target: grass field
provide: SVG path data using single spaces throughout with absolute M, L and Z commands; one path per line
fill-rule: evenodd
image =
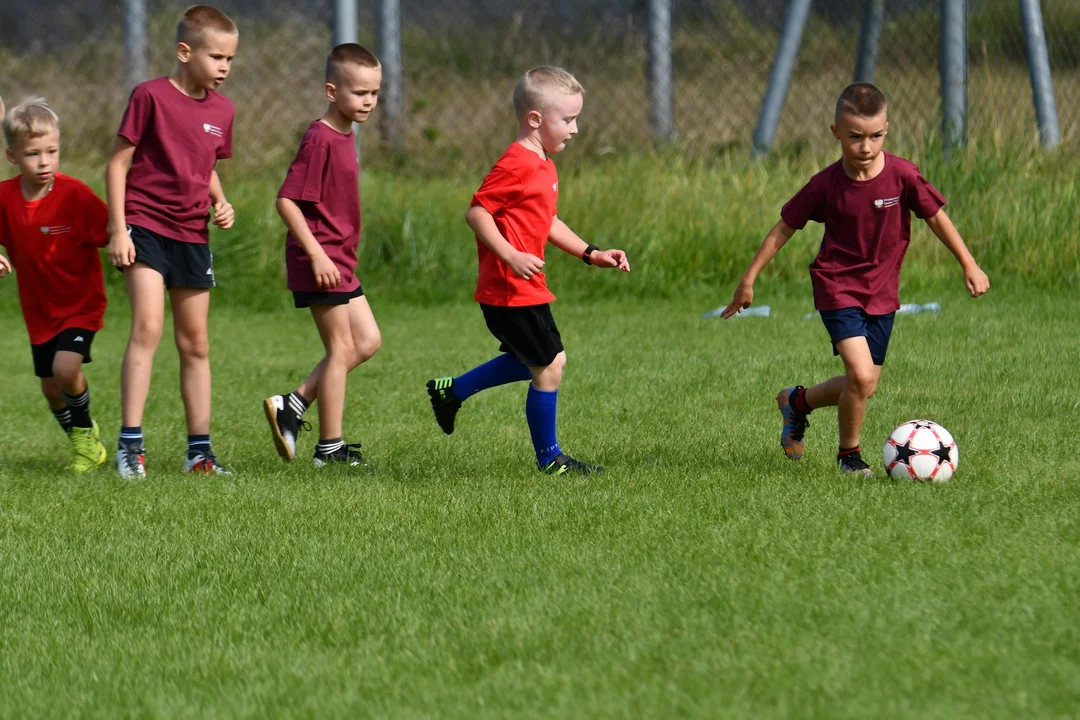
M 585 480 L 547 478 L 532 470 L 521 386 L 498 388 L 468 401 L 452 438 L 437 429 L 421 385 L 428 377 L 462 371 L 495 351 L 474 305 L 422 306 L 376 294 L 371 299 L 384 333 L 384 350 L 351 376 L 345 430 L 379 466 L 374 472 L 316 471 L 309 465 L 312 437 L 303 436 L 300 462 L 288 467 L 275 457 L 259 404 L 264 395 L 289 389 L 317 358 L 315 329 L 301 311 L 255 315 L 219 304 L 211 316 L 215 394 L 214 448 L 238 474 L 228 480 L 180 475 L 184 435 L 173 348 L 163 340 L 146 420 L 151 479 L 124 485 L 107 469 L 80 478 L 62 473 L 68 449 L 31 380 L 29 351 L 10 294 L 5 292 L 0 352 L 6 370 L 0 418 L 0 716 L 719 717 L 1066 717 L 1080 708 L 1080 530 L 1076 454 L 1080 296 L 1003 278 L 982 301 L 965 299 L 957 273 L 953 283 L 906 290 L 904 301 L 941 301 L 942 315 L 900 317 L 879 394 L 871 402 L 863 443 L 880 476 L 867 482 L 841 477 L 834 470 L 835 413 L 815 412 L 803 464 L 782 459 L 773 394 L 785 385 L 822 379 L 838 370 L 819 321 L 801 319 L 811 309 L 807 285 L 762 281 L 757 300 L 774 308 L 772 319 L 702 320 L 699 315 L 726 300 L 730 289 L 653 301 L 631 297 L 554 305 L 570 358 L 560 402 L 560 442 L 578 457 L 607 464 L 607 474 Z M 926 486 L 882 480 L 878 448 L 895 423 L 930 416 L 953 431 L 961 447 L 960 470 L 949 486 Z M 94 407 L 111 449 L 118 426 L 118 368 L 126 332 L 125 304 L 116 297 L 89 367 Z

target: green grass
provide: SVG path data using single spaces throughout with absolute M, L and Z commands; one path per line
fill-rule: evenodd
M 495 352 L 476 307 L 460 302 L 431 308 L 374 292 L 371 299 L 384 333 L 384 350 L 350 377 L 345 430 L 379 465 L 373 474 L 313 470 L 308 463 L 313 438 L 303 436 L 300 462 L 286 467 L 276 458 L 261 414 L 260 399 L 297 381 L 318 356 L 315 330 L 303 311 L 256 314 L 218 302 L 211 315 L 216 451 L 238 474 L 230 480 L 181 476 L 184 430 L 170 338 L 161 343 L 146 421 L 151 479 L 124 485 L 107 469 L 79 478 L 60 472 L 68 451 L 31 378 L 29 350 L 8 292 L 0 348 L 6 370 L 0 409 L 0 716 L 621 717 L 1065 717 L 1080 707 L 1080 583 L 1076 437 L 1080 297 L 1005 278 L 982 301 L 965 300 L 958 278 L 949 284 L 907 285 L 905 301 L 940 300 L 942 315 L 900 317 L 879 393 L 871 402 L 863 440 L 876 467 L 880 444 L 895 424 L 915 416 L 930 416 L 954 432 L 962 449 L 959 473 L 947 486 L 845 479 L 834 472 L 835 413 L 815 412 L 805 463 L 782 459 L 773 394 L 784 385 L 823 379 L 838 370 L 819 322 L 800 319 L 810 308 L 808 283 L 760 282 L 757 301 L 774 307 L 772 319 L 702 320 L 699 315 L 727 298 L 729 286 L 679 298 L 556 303 L 570 360 L 560 399 L 560 440 L 571 453 L 609 465 L 606 475 L 586 480 L 547 478 L 532 470 L 521 386 L 498 388 L 468 401 L 452 438 L 439 433 L 422 390 L 425 378 L 467 369 Z M 109 446 L 118 428 L 118 365 L 126 334 L 125 304 L 116 294 L 87 372 Z M 581 282 L 586 269 L 560 266 L 560 283 Z

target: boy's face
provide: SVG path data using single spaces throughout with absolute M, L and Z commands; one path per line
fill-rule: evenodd
M 841 114 L 831 128 L 833 135 L 840 141 L 844 157 L 854 168 L 868 168 L 880 155 L 888 128 L 887 113 L 883 112 L 873 117 L 866 117 L 845 113 Z
M 7 160 L 18 167 L 26 183 L 31 187 L 44 187 L 53 181 L 59 166 L 60 141 L 59 132 L 55 130 L 34 138 L 20 137 L 13 148 L 6 151 Z
M 352 122 L 361 123 L 365 122 L 377 105 L 382 76 L 381 67 L 372 68 L 346 63 L 336 73 L 335 82 L 326 83 L 327 98 L 341 115 Z
M 538 132 L 544 151 L 549 154 L 556 154 L 565 149 L 567 141 L 578 133 L 577 119 L 583 109 L 583 95 L 578 93 L 573 95 L 557 95 L 544 111 L 534 110 L 528 113 L 527 120 L 530 126 Z
M 208 90 L 216 90 L 227 78 L 238 47 L 238 35 L 214 31 L 207 31 L 202 38 L 202 42 L 193 47 L 181 42 L 177 47 L 177 59 L 185 66 L 198 87 Z

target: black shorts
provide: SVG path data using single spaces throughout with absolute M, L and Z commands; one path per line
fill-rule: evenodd
M 55 356 L 58 351 L 66 351 L 82 354 L 84 363 L 92 362 L 90 349 L 96 332 L 78 328 L 70 328 L 63 330 L 51 339 L 43 343 L 31 346 L 35 375 L 40 378 L 53 378 L 53 364 Z
M 365 295 L 361 284 L 353 291 L 349 292 L 317 291 L 312 292 L 304 291 L 293 291 L 294 303 L 296 308 L 306 308 L 312 305 L 346 305 L 353 299 Z
M 213 267 L 213 258 L 208 244 L 180 242 L 138 226 L 129 226 L 129 234 L 134 244 L 136 253 L 136 262 L 144 263 L 161 274 L 167 288 L 214 288 L 216 284 Z
M 504 307 L 481 304 L 486 324 L 493 336 L 500 341 L 500 351 L 514 354 L 520 362 L 529 367 L 545 367 L 551 364 L 556 356 L 564 349 L 559 332 L 548 304 L 520 307 Z
M 838 355 L 835 344 L 841 340 L 853 337 L 866 337 L 874 364 L 880 366 L 884 364 L 894 322 L 895 313 L 880 315 L 869 315 L 863 309 L 855 307 L 820 312 L 820 316 L 830 336 L 833 346 L 834 355 Z

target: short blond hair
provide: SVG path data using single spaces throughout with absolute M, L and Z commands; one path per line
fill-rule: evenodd
M 380 68 L 381 64 L 377 57 L 366 48 L 356 43 L 345 43 L 335 46 L 327 57 L 325 76 L 325 82 L 332 83 L 340 79 L 341 69 L 347 65 L 352 65 L 363 68 Z
M 553 96 L 570 96 L 584 93 L 584 89 L 576 78 L 566 70 L 553 66 L 538 66 L 527 71 L 519 80 L 513 92 L 513 105 L 518 118 L 524 118 L 527 113 L 534 110 L 544 110 L 549 107 Z
M 182 15 L 177 27 L 176 36 L 176 42 L 186 44 L 193 49 L 201 46 L 205 39 L 206 34 L 210 32 L 218 32 L 223 34 L 239 36 L 238 28 L 232 19 L 221 11 L 213 7 L 205 5 L 195 5 L 188 8 Z
M 30 139 L 43 136 L 55 131 L 59 133 L 59 118 L 42 97 L 31 97 L 12 108 L 5 116 L 2 110 L 2 102 L 0 102 L 0 115 L 3 119 L 0 125 L 3 129 L 6 145 L 13 150 L 19 138 Z

